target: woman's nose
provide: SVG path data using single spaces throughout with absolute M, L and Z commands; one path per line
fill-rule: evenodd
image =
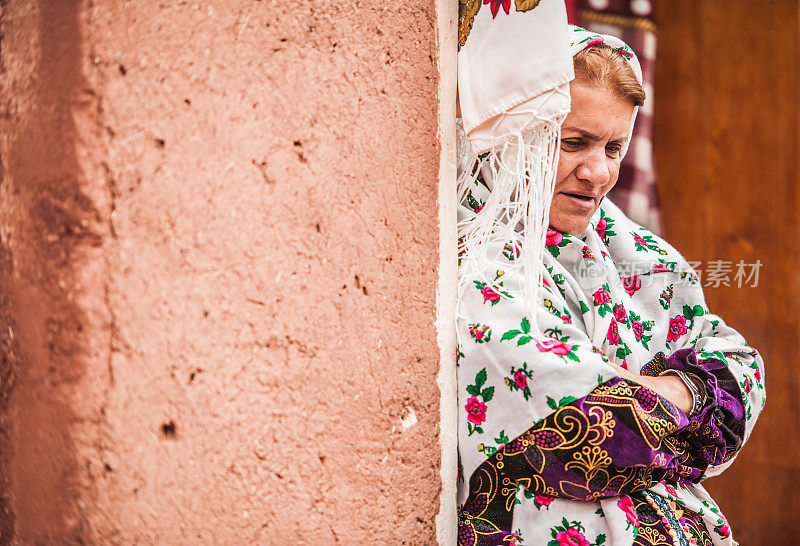
M 610 181 L 611 175 L 609 164 L 604 150 L 599 151 L 593 151 L 585 155 L 577 169 L 576 176 L 580 179 L 595 185 L 605 185 Z

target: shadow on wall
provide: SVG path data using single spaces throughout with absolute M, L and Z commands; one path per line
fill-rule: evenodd
M 75 0 L 1 3 L 0 8 L 0 84 L 5 96 L 0 124 L 2 141 L 0 183 L 0 427 L 0 543 L 75 543 L 81 541 L 82 523 L 76 502 L 79 485 L 72 430 L 84 424 L 84 416 L 76 416 L 70 399 L 85 372 L 86 336 L 83 332 L 86 318 L 75 301 L 81 298 L 76 271 L 81 258 L 101 244 L 102 215 L 80 188 L 81 176 L 85 176 L 76 153 L 76 112 L 96 110 L 96 99 L 81 75 L 82 37 L 80 31 L 81 2 Z

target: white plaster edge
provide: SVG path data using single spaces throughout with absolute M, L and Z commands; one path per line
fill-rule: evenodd
M 436 517 L 436 533 L 438 544 L 442 546 L 455 546 L 457 541 L 457 516 L 456 497 L 457 475 L 457 423 L 456 339 L 455 320 L 457 290 L 456 181 L 456 129 L 457 40 L 458 0 L 436 0 L 438 67 L 439 76 L 438 99 L 438 139 L 440 147 L 440 158 L 438 183 L 439 247 L 439 268 L 436 309 L 437 342 L 440 350 L 439 369 L 437 380 L 440 393 L 440 404 L 439 441 L 441 450 L 440 467 L 441 486 L 439 511 Z

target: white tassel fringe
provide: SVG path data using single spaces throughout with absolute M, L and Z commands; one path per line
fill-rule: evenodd
M 543 259 L 551 203 L 553 196 L 560 145 L 560 132 L 563 116 L 556 119 L 543 120 L 531 127 L 511 135 L 495 146 L 486 154 L 475 154 L 459 123 L 458 134 L 459 171 L 457 185 L 459 202 L 463 203 L 467 193 L 474 185 L 479 171 L 491 192 L 482 209 L 473 217 L 458 222 L 457 231 L 460 248 L 465 249 L 459 270 L 459 302 L 475 280 L 483 282 L 504 298 L 503 291 L 514 297 L 522 297 L 531 327 L 531 335 L 540 340 L 544 338 L 535 318 L 541 295 L 541 280 L 545 271 Z M 497 284 L 503 279 L 494 280 L 497 268 L 519 272 L 524 280 L 521 295 Z M 508 242 L 519 251 L 519 255 L 510 263 L 501 253 Z

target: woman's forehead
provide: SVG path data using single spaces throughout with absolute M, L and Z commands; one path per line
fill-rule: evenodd
M 562 132 L 567 131 L 578 133 L 591 140 L 627 137 L 630 128 L 634 107 L 631 101 L 620 97 L 608 87 L 600 87 L 588 86 L 578 82 L 574 82 L 570 85 L 571 101 L 571 110 L 562 127 Z

